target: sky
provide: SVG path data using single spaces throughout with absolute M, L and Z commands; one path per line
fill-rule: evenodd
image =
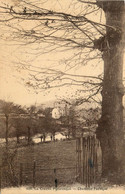
M 32 64 L 36 66 L 43 65 L 46 67 L 59 66 L 59 61 L 64 58 L 71 54 L 70 52 L 68 53 L 59 53 L 55 52 L 44 55 L 39 55 L 37 58 L 35 55 L 35 51 L 32 55 L 28 53 L 30 53 L 32 46 L 28 47 L 25 48 L 12 41 L 10 42 L 7 40 L 0 40 L 0 50 L 1 48 L 0 55 L 0 99 L 4 99 L 8 101 L 12 101 L 18 104 L 25 105 L 45 103 L 48 101 L 54 100 L 62 98 L 68 97 L 73 94 L 74 94 L 77 89 L 77 87 L 68 87 L 58 88 L 50 90 L 42 90 L 38 92 L 36 90 L 35 92 L 33 88 L 26 87 L 26 86 L 22 80 L 22 78 L 23 78 L 27 79 L 29 75 L 27 71 L 23 69 L 18 69 L 17 67 L 17 63 L 22 60 L 32 61 Z M 81 67 L 72 70 L 69 72 L 74 73 L 80 75 L 84 74 L 85 75 L 91 75 L 95 76 L 103 72 L 103 62 L 101 62 L 100 65 L 93 63 L 86 67 L 79 66 Z M 20 3 L 20 0 L 6 0 L 3 2 L 16 6 Z M 61 0 L 56 4 L 58 10 L 59 8 L 60 10 L 60 6 L 64 6 L 67 4 L 60 5 Z M 6 31 L 6 30 L 2 25 L 2 29 Z M 70 7 L 70 2 L 69 5 Z
M 20 53 L 15 51 L 19 50 L 15 48 L 17 46 L 11 46 L 5 45 L 7 44 L 3 42 L 1 47 L 0 58 L 0 99 L 4 99 L 8 101 L 12 101 L 19 104 L 24 105 L 37 104 L 42 103 L 46 103 L 46 101 L 50 101 L 62 98 L 66 96 L 69 96 L 73 94 L 77 89 L 77 87 L 64 87 L 55 89 L 40 91 L 42 92 L 35 92 L 33 88 L 26 87 L 21 79 L 23 77 L 27 79 L 28 75 L 27 71 L 23 70 L 17 70 L 17 67 L 15 67 L 15 61 L 18 55 L 19 59 L 20 57 Z M 101 68 L 95 66 L 80 68 L 71 72 L 81 75 L 81 72 L 84 72 L 85 75 L 94 75 L 98 74 L 102 72 L 103 65 L 99 67 Z M 52 59 L 50 60 L 52 61 L 48 60 L 48 56 L 44 56 L 43 60 L 43 56 L 39 57 L 36 61 L 35 59 L 34 62 L 36 64 L 42 63 L 41 62 L 46 64 L 52 66 L 51 64 L 55 63 L 56 64 L 58 60 L 57 57 L 55 60 L 55 56 L 57 56 L 56 52 Z M 21 54 L 21 58 L 23 58 L 23 54 Z

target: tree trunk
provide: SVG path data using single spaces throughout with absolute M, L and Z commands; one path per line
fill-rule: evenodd
M 55 133 L 53 133 L 53 141 L 55 141 Z
M 31 142 L 31 129 L 32 128 L 28 127 L 28 144 L 32 143 Z
M 118 184 L 124 182 L 125 184 L 125 174 L 124 141 L 123 118 L 123 109 L 122 100 L 124 93 L 124 89 L 122 81 L 123 75 L 123 61 L 124 39 L 125 29 L 124 16 L 125 14 L 124 3 L 123 1 L 119 2 L 106 1 L 102 1 L 100 5 L 102 6 L 105 13 L 106 19 L 106 26 L 111 26 L 114 28 L 106 27 L 106 35 L 103 39 L 103 42 L 101 44 L 101 50 L 103 54 L 104 64 L 104 78 L 103 82 L 102 101 L 102 116 L 99 122 L 97 132 L 97 136 L 100 140 L 102 150 L 103 164 L 103 176 L 106 176 L 109 180 Z
M 6 146 L 8 146 L 8 128 L 9 130 L 8 123 L 8 119 L 9 119 L 8 115 L 5 115 L 6 119 L 6 132 L 5 136 L 6 142 Z
M 76 138 L 76 128 L 73 124 L 72 126 L 72 137 L 75 138 Z
M 20 142 L 19 134 L 18 129 L 16 135 L 17 140 L 17 144 L 21 143 Z

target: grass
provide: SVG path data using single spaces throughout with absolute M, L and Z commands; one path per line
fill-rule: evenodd
M 15 159 L 15 162 L 14 169 L 16 172 L 16 177 L 18 181 L 22 180 L 22 185 L 33 185 L 33 181 L 35 180 L 35 185 L 37 186 L 50 187 L 54 187 L 55 185 L 55 179 L 57 179 L 58 186 L 59 185 L 71 184 L 75 182 L 76 170 L 76 141 L 74 140 L 68 140 L 66 141 L 61 141 L 45 143 L 41 143 L 24 147 L 22 147 L 18 148 L 17 155 Z M 34 160 L 35 162 L 35 178 L 33 178 L 33 170 Z
M 16 176 L 16 178 L 18 181 L 18 185 L 23 186 L 21 185 L 28 187 L 29 189 L 32 188 L 35 182 L 35 188 L 47 189 L 54 188 L 55 186 L 55 179 L 57 179 L 58 185 L 58 190 L 59 188 L 63 189 L 75 187 L 79 187 L 83 189 L 85 188 L 85 185 L 79 185 L 76 181 L 76 140 L 64 140 L 66 141 L 49 142 L 45 143 L 41 143 L 28 146 L 18 147 L 16 156 L 14 159 L 14 168 Z M 103 181 L 100 178 L 98 185 L 96 181 L 93 186 L 97 189 L 98 188 L 100 189 L 105 188 L 107 189 L 111 185 L 106 182 L 99 182 Z M 4 175 L 6 174 L 4 170 L 3 172 L 2 181 L 2 188 L 12 186 L 12 184 L 8 184 L 10 180 L 11 179 L 6 179 Z M 101 161 L 98 161 L 98 168 L 100 168 Z M 34 168 L 34 163 L 35 165 L 35 170 L 33 170 Z M 99 156 L 99 150 L 97 152 Z M 98 155 L 98 159 L 100 158 Z M 35 172 L 35 176 L 34 174 L 33 172 Z

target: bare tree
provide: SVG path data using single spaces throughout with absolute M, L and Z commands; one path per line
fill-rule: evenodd
M 72 68 L 80 63 L 86 64 L 90 59 L 95 60 L 95 58 L 102 58 L 104 62 L 104 74 L 102 84 L 102 116 L 99 122 L 97 130 L 97 135 L 100 140 L 103 154 L 103 176 L 107 177 L 111 180 L 117 183 L 125 182 L 125 168 L 124 149 L 123 111 L 122 98 L 124 94 L 124 89 L 122 81 L 123 67 L 123 60 L 125 32 L 125 10 L 124 1 L 115 1 L 101 0 L 93 1 L 73 0 L 71 6 L 79 6 L 80 9 L 69 10 L 68 11 L 61 9 L 58 11 L 55 9 L 52 10 L 50 6 L 43 1 L 36 3 L 23 1 L 17 8 L 4 6 L 1 6 L 1 12 L 3 15 L 1 22 L 12 30 L 12 38 L 16 41 L 20 39 L 24 45 L 39 44 L 44 44 L 44 49 L 43 53 L 49 52 L 57 49 L 63 52 L 65 48 L 68 52 L 73 48 L 73 54 L 69 61 L 66 61 L 71 69 Z M 78 81 L 73 79 L 75 77 L 70 74 L 47 68 L 47 69 L 43 67 L 37 70 L 32 66 L 31 72 L 36 72 L 30 75 L 37 81 L 36 87 L 43 86 L 39 88 L 57 87 L 57 83 L 62 79 L 67 81 L 60 85 L 69 84 L 68 80 L 75 85 L 84 84 L 83 79 Z M 89 19 L 90 14 L 94 14 L 97 13 L 105 13 L 106 23 L 100 22 L 98 18 L 97 21 Z M 87 84 L 95 85 L 95 82 L 91 81 L 91 76 Z M 32 80 L 28 84 L 33 86 Z M 27 27 L 26 22 L 29 24 L 29 28 Z M 98 76 L 96 80 L 101 79 Z M 96 88 L 98 92 L 101 90 Z M 30 25 L 32 21 L 32 28 Z M 48 75 L 44 77 L 43 75 Z M 101 83 L 98 82 L 97 85 Z
M 27 115 L 26 119 L 23 119 L 26 121 L 24 121 L 26 125 L 27 131 L 28 143 L 29 145 L 32 141 L 31 136 L 32 136 L 31 131 L 34 126 L 34 119 L 36 122 L 36 107 L 33 105 L 31 106 L 27 109 Z
M 18 116 L 19 117 L 14 118 L 12 121 L 12 126 L 14 127 L 15 131 L 15 135 L 17 139 L 17 144 L 21 143 L 20 142 L 20 136 L 25 134 L 24 131 L 24 126 L 25 128 L 23 121 L 25 119 L 23 119 Z
M 6 145 L 8 145 L 8 140 L 9 130 L 12 126 L 14 124 L 12 124 L 13 122 L 11 121 L 15 119 L 13 118 L 18 118 L 21 113 L 24 113 L 24 111 L 21 107 L 20 105 L 15 104 L 12 102 L 2 101 L 1 99 L 0 106 L 0 111 L 5 117 L 5 124 L 6 128 L 5 126 L 6 131 L 5 133 Z
M 12 111 L 13 103 L 10 102 L 6 103 L 8 102 L 4 102 L 2 106 L 2 110 L 4 114 L 6 119 L 5 124 L 6 122 L 6 132 L 5 137 L 6 141 L 6 145 L 8 145 L 8 137 L 9 123 L 9 116 Z

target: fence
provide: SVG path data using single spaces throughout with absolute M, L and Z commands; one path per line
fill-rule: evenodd
M 97 140 L 95 136 L 91 136 L 93 137 L 82 137 L 75 140 L 74 149 L 74 155 L 75 153 L 75 145 L 76 147 L 76 157 L 73 157 L 71 162 L 65 164 L 67 164 L 68 165 L 63 165 L 66 163 L 61 162 L 63 155 L 61 155 L 60 160 L 59 159 L 57 163 L 53 156 L 50 161 L 55 161 L 53 165 L 48 166 L 48 168 L 45 167 L 47 160 L 43 160 L 45 159 L 39 161 L 37 157 L 35 158 L 38 160 L 31 160 L 31 162 L 27 163 L 26 161 L 19 163 L 21 162 L 16 162 L 8 165 L 2 166 L 2 172 L 1 185 L 2 187 L 15 186 L 19 186 L 23 185 L 30 186 L 36 187 L 34 186 L 47 187 L 57 187 L 63 185 L 69 185 L 76 182 L 79 182 L 87 187 L 89 187 L 100 179 L 102 168 L 102 155 L 99 140 Z M 66 159 L 69 152 L 68 153 L 65 149 L 65 156 L 64 158 Z M 73 159 L 74 159 L 76 158 L 75 162 L 73 164 Z
M 38 186 L 45 188 L 49 187 L 58 188 L 56 187 L 74 183 L 76 180 L 76 166 L 69 167 L 65 168 L 53 168 L 49 169 L 45 168 L 42 168 L 38 165 L 37 164 L 35 160 L 33 163 L 21 163 L 17 166 L 14 167 L 15 171 L 14 174 L 8 174 L 8 166 L 2 167 L 2 172 L 1 187 L 16 186 L 29 186 L 33 187 Z
M 82 137 L 77 139 L 76 143 L 77 161 L 76 167 L 77 177 L 77 181 L 81 183 L 82 184 L 86 185 L 86 187 L 90 187 L 91 185 L 96 183 L 100 179 L 102 170 L 102 154 L 99 140 L 95 138 L 97 137 L 95 136 L 91 136 L 87 137 Z

